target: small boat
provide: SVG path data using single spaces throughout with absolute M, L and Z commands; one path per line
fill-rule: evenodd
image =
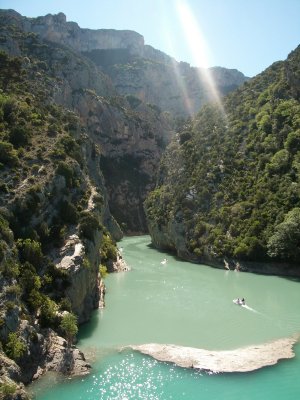
M 243 306 L 245 305 L 245 301 L 244 299 L 236 298 L 238 299 L 234 299 L 233 302 L 234 303 L 238 305 Z
M 165 257 L 161 262 L 161 264 L 165 265 L 167 263 L 167 259 Z

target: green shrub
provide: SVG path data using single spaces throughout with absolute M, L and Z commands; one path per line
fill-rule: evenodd
M 99 269 L 100 275 L 103 280 L 107 275 L 108 273 L 107 271 L 107 267 L 105 266 L 106 265 L 100 264 Z
M 60 325 L 61 330 L 63 331 L 67 340 L 67 342 L 69 346 L 72 344 L 73 340 L 76 335 L 78 331 L 77 321 L 77 317 L 73 314 L 72 313 L 68 313 L 63 316 Z
M 31 136 L 31 133 L 27 127 L 23 126 L 16 126 L 18 127 L 14 127 L 10 132 L 9 136 L 9 140 L 16 148 L 24 146 L 28 144 Z
M 285 145 L 285 147 L 289 152 L 294 154 L 295 153 L 300 150 L 300 130 L 298 129 L 299 130 L 295 131 L 289 133 L 284 145 Z
M 57 327 L 57 322 L 58 324 L 57 317 L 58 305 L 52 300 L 48 297 L 44 295 L 44 299 L 40 309 L 40 322 L 42 327 L 50 327 L 54 329 Z
M 12 244 L 13 238 L 13 234 L 9 227 L 9 224 L 7 220 L 1 215 L 0 216 L 0 238 L 4 240 L 7 244 Z
M 85 256 L 83 260 L 83 267 L 87 269 L 90 269 L 91 267 L 91 265 L 89 259 Z
M 14 149 L 12 144 L 7 142 L 0 141 L 0 163 L 2 163 L 5 165 L 12 167 L 17 165 L 19 161 L 17 154 L 17 151 Z
M 27 348 L 25 344 L 15 332 L 9 333 L 8 340 L 5 347 L 5 351 L 7 355 L 7 356 L 16 361 L 18 361 L 25 353 L 27 349 Z
M 41 243 L 37 241 L 29 239 L 18 239 L 17 244 L 18 250 L 19 248 L 20 259 L 22 263 L 28 262 L 37 268 L 40 268 L 43 262 L 43 255 L 41 247 Z
M 71 312 L 72 310 L 72 306 L 70 300 L 68 298 L 64 298 L 59 302 L 59 306 L 60 310 L 65 311 Z
M 79 225 L 79 232 L 81 236 L 81 237 L 86 238 L 90 240 L 93 240 L 94 236 L 96 230 L 100 230 L 101 226 L 98 219 L 94 213 L 85 211 L 81 213 Z
M 74 168 L 70 165 L 63 161 L 60 161 L 56 170 L 56 173 L 64 177 L 66 182 L 66 186 L 69 188 L 72 188 L 75 182 L 75 177 L 76 179 Z
M 80 146 L 78 144 L 75 139 L 68 135 L 65 135 L 61 137 L 59 141 L 58 146 L 63 148 L 65 153 L 69 156 L 75 159 L 76 161 L 81 162 L 82 159 Z
M 26 262 L 21 266 L 20 273 L 20 277 L 19 281 L 24 292 L 24 299 L 27 300 L 27 297 L 30 292 L 34 289 L 38 291 L 41 287 L 41 280 L 39 276 L 37 274 L 35 269 L 33 265 L 27 262 Z
M 117 258 L 117 248 L 115 242 L 114 242 L 109 234 L 103 234 L 102 242 L 100 250 L 101 261 L 105 263 L 109 260 L 111 260 L 115 261 Z
M 63 222 L 71 224 L 77 224 L 79 216 L 76 207 L 69 201 L 65 200 L 60 203 L 60 218 L 61 218 Z
M 19 274 L 19 266 L 15 259 L 9 258 L 2 262 L 0 266 L 0 270 L 3 276 L 7 278 L 16 278 Z
M 2 399 L 4 400 L 13 398 L 13 397 L 17 390 L 17 385 L 14 383 L 9 383 L 5 382 L 0 384 L 0 399 L 2 400 Z

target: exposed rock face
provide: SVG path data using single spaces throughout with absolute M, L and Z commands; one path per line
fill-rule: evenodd
M 43 365 L 39 367 L 34 377 L 35 380 L 42 374 L 48 371 L 53 371 L 62 373 L 66 375 L 71 375 L 76 376 L 85 375 L 90 372 L 91 367 L 86 361 L 82 352 L 80 351 L 74 346 L 70 348 L 68 346 L 66 340 L 50 332 L 47 338 L 48 347 L 45 359 Z
M 122 39 L 122 33 L 111 33 L 120 39 L 109 40 L 110 33 L 98 31 L 81 30 L 76 24 L 66 22 L 62 15 L 41 17 L 37 19 L 27 19 L 14 12 L 3 12 L 0 16 L 8 23 L 16 25 L 28 32 L 35 31 L 39 36 L 30 36 L 30 38 L 18 40 L 7 35 L 6 41 L 0 44 L 1 48 L 15 55 L 21 54 L 41 60 L 52 78 L 47 89 L 50 100 L 76 111 L 80 116 L 86 128 L 86 132 L 96 145 L 93 152 L 101 155 L 101 167 L 103 171 L 108 194 L 110 209 L 118 221 L 129 232 L 143 232 L 147 231 L 143 208 L 143 202 L 149 190 L 153 188 L 156 169 L 162 153 L 172 134 L 171 120 L 156 108 L 147 106 L 143 103 L 131 105 L 124 98 L 116 96 L 117 92 L 110 80 L 96 65 L 87 58 L 76 52 L 86 50 L 83 45 L 101 47 L 102 40 L 104 49 L 116 46 L 130 47 L 132 52 L 144 45 L 140 35 L 128 32 L 128 39 Z M 77 41 L 72 41 L 68 29 L 76 31 Z M 92 39 L 94 34 L 100 40 Z M 64 48 L 61 43 L 70 46 Z M 38 79 L 37 73 L 34 78 Z
M 66 340 L 58 336 L 55 332 L 50 329 L 43 331 L 43 334 L 39 333 L 35 342 L 31 342 L 30 335 L 36 334 L 34 328 L 29 325 L 27 321 L 22 321 L 22 334 L 23 340 L 27 341 L 29 346 L 27 354 L 22 359 L 20 366 L 0 352 L 0 384 L 6 384 L 11 385 L 15 388 L 15 392 L 11 399 L 28 399 L 23 384 L 27 384 L 33 380 L 38 378 L 48 371 L 53 371 L 72 376 L 79 376 L 89 374 L 91 367 L 86 361 L 83 354 L 74 346 L 68 347 Z
M 7 357 L 0 351 L 0 387 L 6 385 L 7 385 L 14 389 L 13 393 L 11 395 L 7 395 L 4 399 L 11 400 L 28 400 L 29 398 L 22 383 L 20 383 L 21 379 L 21 371 L 19 366 L 12 360 Z M 0 396 L 2 396 L 2 392 L 0 390 Z M 15 383 L 18 382 L 18 384 Z
M 36 18 L 29 18 L 23 17 L 13 10 L 3 11 L 7 18 L 12 18 L 16 22 L 26 31 L 36 33 L 43 39 L 68 46 L 78 51 L 89 51 L 93 49 L 127 49 L 134 54 L 140 54 L 143 50 L 144 41 L 143 36 L 135 32 L 127 30 L 119 31 L 112 29 L 105 29 L 93 30 L 80 28 L 76 22 L 66 22 L 66 16 L 62 13 L 55 15 L 48 14 L 48 15 Z
M 155 56 L 151 59 L 152 53 L 149 54 L 150 59 L 136 60 L 126 63 L 115 63 L 104 69 L 111 78 L 118 92 L 124 95 L 133 95 L 145 102 L 157 105 L 161 110 L 170 112 L 174 116 L 184 117 L 193 115 L 198 112 L 201 106 L 208 101 L 217 101 L 212 95 L 213 90 L 221 97 L 233 90 L 246 81 L 247 79 L 242 73 L 236 70 L 232 70 L 218 67 L 207 70 L 193 67 L 186 63 L 174 61 L 166 63 L 163 56 L 161 61 Z M 101 59 L 96 60 L 95 52 L 89 55 L 95 61 L 101 65 Z M 210 87 L 213 82 L 214 88 Z M 210 77 L 208 81 L 208 74 Z
M 212 351 L 181 346 L 157 344 L 150 344 L 130 346 L 133 350 L 141 351 L 141 353 L 149 355 L 160 361 L 172 362 L 181 367 L 188 368 L 193 368 L 208 371 L 215 373 L 246 372 L 253 371 L 268 366 L 276 364 L 280 359 L 289 359 L 294 357 L 293 346 L 299 339 L 293 338 L 280 339 L 266 344 L 251 346 L 234 350 L 226 351 Z
M 90 317 L 91 311 L 97 308 L 99 301 L 99 293 L 98 289 L 99 283 L 99 272 L 100 256 L 99 249 L 101 241 L 101 235 L 98 233 L 95 242 L 89 244 L 89 249 L 87 250 L 77 235 L 73 233 L 66 241 L 64 245 L 59 251 L 60 259 L 56 261 L 57 267 L 66 271 L 67 271 L 70 277 L 70 284 L 66 289 L 65 293 L 72 305 L 72 309 L 78 317 L 78 322 L 81 323 L 86 322 Z M 89 261 L 87 261 L 86 254 L 89 254 Z
M 90 92 L 87 92 L 73 96 L 73 107 L 81 116 L 86 125 L 89 135 L 98 146 L 101 153 L 100 165 L 105 179 L 105 185 L 107 189 L 111 213 L 126 230 L 132 232 L 143 232 L 147 231 L 143 207 L 143 203 L 147 194 L 154 186 L 154 179 L 158 163 L 163 152 L 173 133 L 169 119 L 156 110 L 141 104 L 135 110 L 131 109 L 128 103 L 120 98 L 116 98 L 109 102 L 105 99 Z
M 123 95 L 134 95 L 142 101 L 156 105 L 164 111 L 169 111 L 175 116 L 183 116 L 194 115 L 205 102 L 211 100 L 211 82 L 214 82 L 216 91 L 221 96 L 233 90 L 247 80 L 247 79 L 240 71 L 217 67 L 207 71 L 203 69 L 191 67 L 188 63 L 179 62 L 162 52 L 148 45 L 144 45 L 144 37 L 134 31 L 105 29 L 94 30 L 80 28 L 76 22 L 66 22 L 66 16 L 62 13 L 31 19 L 23 17 L 17 13 L 8 11 L 6 15 L 26 31 L 38 34 L 42 39 L 67 46 L 78 52 L 82 52 L 93 60 L 96 64 L 100 65 L 111 78 L 118 92 Z M 211 81 L 206 78 L 208 73 L 211 77 Z

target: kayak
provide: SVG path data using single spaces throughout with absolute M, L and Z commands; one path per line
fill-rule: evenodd
M 234 299 L 233 302 L 234 303 L 238 305 L 242 305 L 241 306 L 245 305 L 245 301 L 242 301 L 242 300 L 238 298 L 239 299 Z

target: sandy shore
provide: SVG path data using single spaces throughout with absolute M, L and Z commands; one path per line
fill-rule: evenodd
M 292 337 L 277 340 L 268 343 L 246 347 L 228 351 L 212 351 L 201 349 L 173 345 L 157 344 L 133 345 L 128 347 L 132 349 L 151 356 L 160 361 L 170 362 L 182 367 L 199 369 L 209 371 L 216 373 L 227 372 L 248 372 L 256 370 L 266 366 L 274 365 L 281 359 L 289 359 L 294 357 L 293 345 L 298 341 L 299 337 Z

